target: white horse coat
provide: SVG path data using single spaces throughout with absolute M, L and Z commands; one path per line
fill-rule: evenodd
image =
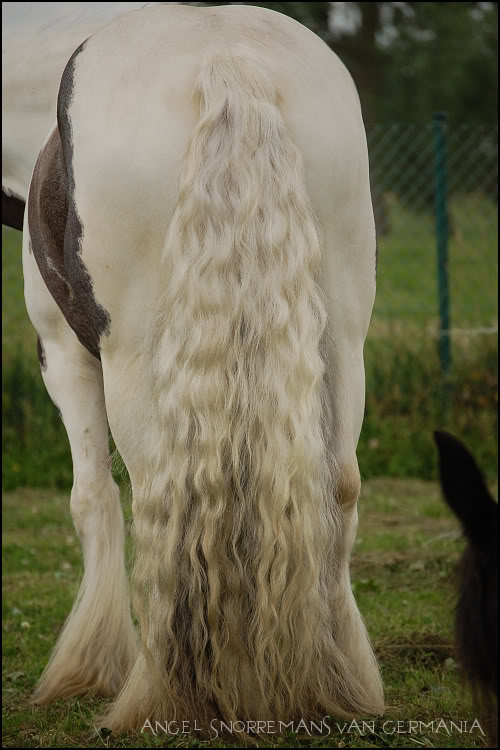
M 55 124 L 57 96 L 63 70 L 70 56 L 79 45 L 105 23 L 121 13 L 141 7 L 143 3 L 132 2 L 76 3 L 30 3 L 8 2 L 2 4 L 2 188 L 5 195 L 18 197 L 21 202 L 25 202 L 35 161 L 51 127 Z M 8 217 L 4 216 L 4 223 L 10 223 Z
M 60 84 L 58 122 L 38 160 L 32 180 L 24 224 L 23 257 L 27 309 L 40 338 L 42 372 L 48 390 L 62 414 L 71 445 L 74 471 L 71 511 L 84 549 L 85 575 L 79 596 L 35 695 L 39 703 L 88 691 L 119 696 L 105 722 L 116 729 L 140 728 L 147 718 L 177 717 L 205 721 L 211 716 L 256 720 L 376 713 L 383 710 L 382 688 L 376 662 L 351 590 L 348 561 L 356 530 L 360 480 L 355 452 L 364 412 L 363 348 L 375 296 L 375 231 L 370 193 L 366 139 L 357 92 L 343 64 L 316 35 L 282 14 L 249 6 L 198 8 L 170 4 L 129 13 L 97 32 L 73 55 Z M 142 643 L 138 652 L 130 614 L 123 557 L 123 519 L 109 467 L 107 421 L 131 477 L 137 553 L 135 576 Z

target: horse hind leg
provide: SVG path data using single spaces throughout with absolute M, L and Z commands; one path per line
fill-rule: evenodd
M 108 449 L 108 433 L 105 412 L 100 364 L 85 352 L 74 336 L 71 345 L 67 336 L 65 341 L 45 339 L 43 343 L 46 366 L 44 380 L 48 391 L 60 410 L 70 441 L 74 471 L 74 479 L 70 504 L 73 521 L 81 542 L 84 561 L 84 575 L 72 609 L 33 697 L 36 703 L 47 703 L 58 698 L 66 698 L 91 691 L 97 695 L 112 696 L 118 691 L 135 659 L 137 651 L 136 638 L 130 614 L 128 587 L 124 563 L 124 522 L 119 500 L 119 491 L 111 476 Z
M 34 703 L 41 704 L 91 691 L 96 695 L 113 696 L 119 690 L 137 655 L 137 640 L 130 612 L 128 585 L 124 562 L 124 521 L 120 505 L 118 488 L 112 479 L 108 446 L 108 434 L 101 365 L 77 340 L 45 286 L 32 255 L 24 252 L 25 291 L 28 310 L 39 335 L 39 353 L 44 381 L 49 394 L 61 413 L 71 446 L 74 477 L 70 506 L 73 520 L 83 551 L 84 573 L 75 602 L 33 696 Z
M 342 308 L 335 308 L 330 304 L 325 340 L 324 356 L 326 360 L 327 386 L 330 397 L 332 432 L 329 439 L 331 453 L 335 458 L 337 483 L 336 498 L 340 505 L 342 527 L 337 554 L 336 580 L 332 590 L 334 597 L 331 610 L 336 612 L 337 629 L 335 642 L 350 663 L 354 689 L 364 714 L 381 714 L 384 710 L 383 688 L 379 669 L 367 631 L 353 593 L 350 572 L 350 559 L 355 540 L 358 524 L 358 501 L 361 489 L 361 482 L 356 453 L 356 448 L 363 418 L 365 397 L 365 382 L 363 356 L 363 323 L 357 323 L 361 332 L 350 338 L 342 332 L 349 330 Z M 364 298 L 369 300 L 370 296 L 366 291 Z

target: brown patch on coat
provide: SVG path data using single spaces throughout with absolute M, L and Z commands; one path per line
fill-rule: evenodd
M 37 354 L 39 363 L 42 371 L 46 371 L 47 367 L 46 357 L 42 342 L 39 336 L 37 336 Z
M 68 110 L 72 98 L 74 58 L 83 50 L 82 45 L 70 59 L 62 78 L 58 103 L 58 127 L 54 130 L 39 157 L 35 166 L 28 199 L 28 218 L 32 249 L 44 282 L 79 341 L 94 356 L 100 360 L 100 340 L 102 335 L 109 335 L 110 315 L 95 299 L 92 279 L 81 257 L 81 248 L 83 228 L 74 199 L 74 179 L 72 163 L 73 150 L 72 133 Z

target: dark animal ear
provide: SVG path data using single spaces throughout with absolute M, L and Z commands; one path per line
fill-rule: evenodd
M 490 544 L 498 533 L 497 527 L 498 519 L 498 506 L 491 496 L 481 473 L 472 456 L 462 443 L 448 433 L 437 431 L 434 434 L 439 453 L 439 463 L 441 484 L 444 496 L 448 504 L 460 521 L 467 537 L 478 549 Z

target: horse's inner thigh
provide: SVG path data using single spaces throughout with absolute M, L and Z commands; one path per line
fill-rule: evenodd
M 155 406 L 154 397 L 151 391 L 149 374 L 150 364 L 139 358 L 132 363 L 126 356 L 122 357 L 114 356 L 111 363 L 103 352 L 102 359 L 106 406 L 108 421 L 115 444 L 127 468 L 133 486 L 142 479 L 144 468 L 144 453 L 151 450 L 150 442 L 155 440 Z

